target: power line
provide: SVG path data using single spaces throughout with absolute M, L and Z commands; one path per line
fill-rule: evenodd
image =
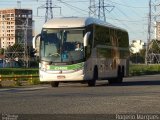
M 127 18 L 128 19 L 116 19 L 116 20 L 129 22 L 132 23 L 130 22 L 134 23 L 138 23 L 139 21 L 139 24 L 143 24 L 141 22 L 144 20 L 131 20 L 130 16 L 127 15 L 127 14 L 117 7 L 114 8 L 118 10 L 118 12 L 119 12 Z M 120 14 L 119 16 L 121 16 Z M 116 11 L 116 13 L 117 13 L 117 12 Z
M 149 7 L 136 6 L 131 6 L 124 4 L 119 3 L 108 0 L 109 1 L 112 3 L 126 7 L 133 8 L 141 8 L 139 9 L 144 8 L 142 9 L 146 8 L 147 9 Z
M 80 2 L 85 3 L 83 2 L 88 2 L 88 0 L 83 0 L 79 1 L 81 0 L 77 1 L 73 1 L 73 0 L 72 1 L 70 0 L 66 1 L 62 0 L 65 2 L 78 3 Z M 58 1 L 60 0 L 56 0 Z
M 78 7 L 76 7 L 63 1 L 61 0 L 57 0 L 60 2 L 66 5 L 76 9 L 84 12 L 89 12 Z
M 88 11 L 80 8 L 67 3 L 61 0 L 58 0 L 58 1 L 68 7 L 68 8 L 76 10 L 78 12 L 83 12 L 88 13 Z M 83 14 L 86 15 L 88 14 Z
M 121 21 L 133 23 L 137 23 L 142 24 L 140 22 L 143 20 L 133 20 L 135 21 L 124 19 L 119 19 L 115 18 L 107 17 L 107 19 L 116 20 L 117 21 Z

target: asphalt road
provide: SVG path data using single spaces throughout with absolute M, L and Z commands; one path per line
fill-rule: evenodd
M 0 88 L 0 113 L 21 114 L 132 114 L 136 113 L 143 114 L 160 114 L 160 75 L 149 75 L 147 76 L 133 77 L 125 78 L 124 83 L 120 84 L 108 85 L 106 81 L 98 82 L 96 87 L 88 87 L 87 84 L 81 84 L 77 83 L 73 84 L 69 83 L 63 83 L 57 88 L 53 88 L 48 85 L 42 85 L 26 87 L 18 88 Z

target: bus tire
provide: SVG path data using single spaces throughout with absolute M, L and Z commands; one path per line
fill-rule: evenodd
M 54 87 L 58 87 L 59 86 L 59 82 L 55 81 L 53 82 L 51 82 L 51 86 Z
M 121 70 L 122 74 L 121 72 L 123 78 L 125 75 L 125 67 L 123 65 Z
M 111 84 L 116 83 L 117 78 L 111 78 L 108 80 L 108 84 Z
M 98 68 L 96 66 L 94 69 L 93 79 L 88 81 L 88 86 L 92 87 L 96 86 L 96 81 L 98 78 Z
M 117 78 L 116 83 L 122 83 L 123 82 L 123 78 L 124 74 L 123 76 L 124 72 L 124 68 L 123 70 L 124 67 L 118 66 L 118 74 Z M 121 70 L 121 68 L 122 68 L 122 69 Z
M 123 81 L 124 72 L 124 68 L 122 66 L 122 70 L 120 65 L 119 67 L 118 65 L 117 76 L 116 78 L 112 78 L 108 80 L 109 85 L 110 84 L 117 83 L 122 83 Z

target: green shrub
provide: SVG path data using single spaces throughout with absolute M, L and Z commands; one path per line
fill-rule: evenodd
M 29 69 L 25 68 L 27 69 L 23 68 L 0 68 L 0 75 L 30 75 L 30 74 L 34 75 L 38 75 L 38 68 Z

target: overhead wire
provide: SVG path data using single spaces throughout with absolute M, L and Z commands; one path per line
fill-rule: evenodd
M 145 20 L 139 20 L 134 21 L 130 19 L 133 19 L 129 17 L 131 16 L 129 16 L 124 12 L 122 12 L 124 11 L 120 9 L 117 5 L 125 7 L 133 8 L 131 9 L 129 9 L 133 12 L 131 13 L 136 13 L 136 15 L 140 18 L 144 19 L 145 18 L 139 15 L 134 11 L 132 10 L 134 9 L 135 11 L 135 8 L 139 8 L 143 9 L 141 8 L 145 9 L 149 7 L 143 7 L 129 6 L 124 4 L 116 3 L 118 2 L 113 2 L 109 0 L 106 2 L 110 1 L 108 2 L 113 3 L 117 6 L 114 8 L 117 8 L 115 9 L 119 11 L 114 13 L 116 13 L 116 16 L 119 16 L 118 19 L 114 17 L 110 17 L 110 19 L 108 16 L 108 19 L 116 20 L 117 22 L 121 23 L 124 27 L 129 28 L 129 33 L 130 31 L 133 35 L 135 33 L 141 35 L 141 37 L 143 32 L 143 35 L 145 30 L 141 31 L 140 31 L 136 29 L 136 30 L 131 27 L 128 26 L 132 26 L 130 24 L 134 24 L 134 25 L 141 26 L 138 24 L 142 24 L 143 23 L 141 22 Z M 124 17 L 127 18 L 126 20 L 122 19 L 124 20 L 120 19 L 121 18 L 119 17 L 123 15 Z M 117 14 L 118 12 L 122 14 L 122 15 L 119 15 Z M 125 24 L 127 23 L 126 22 L 130 23 L 129 24 Z M 144 28 L 144 23 L 143 25 L 143 30 Z M 137 32 L 138 31 L 140 32 Z
M 124 4 L 119 3 L 111 1 L 112 0 L 108 0 L 109 2 L 119 5 L 126 7 L 133 8 L 137 8 L 144 9 L 144 8 L 148 9 L 148 7 L 136 6 L 131 6 Z
M 85 12 L 85 14 L 83 13 L 84 15 L 88 15 L 88 11 L 72 5 L 74 5 L 69 4 L 61 0 L 57 0 L 63 4 L 71 9 L 71 8 L 79 12 Z M 86 13 L 87 13 L 87 14 Z
M 149 7 L 137 6 L 132 6 L 125 4 L 120 3 L 111 1 L 112 0 L 108 0 L 106 1 L 117 6 L 115 8 L 116 11 L 117 9 L 116 16 L 121 16 L 123 15 L 125 17 L 125 19 L 122 19 L 119 17 L 112 16 L 114 17 L 107 17 L 107 19 L 115 20 L 116 21 L 120 23 L 125 27 L 130 29 L 128 25 L 129 24 L 140 24 L 141 22 L 141 20 L 133 20 L 130 18 L 131 17 L 127 15 L 126 12 L 124 12 L 121 8 L 117 7 L 120 6 L 128 8 L 133 8 L 129 10 L 133 11 L 131 12 L 134 13 L 139 17 L 143 18 L 139 15 L 138 15 L 134 9 L 136 8 L 137 9 L 146 9 Z M 74 5 L 72 4 L 81 3 L 85 3 L 86 5 L 87 1 L 89 3 L 89 0 L 74 0 L 76 1 L 70 0 L 56 0 L 56 2 L 60 3 L 72 10 L 76 11 L 78 13 L 83 15 L 88 16 L 88 14 L 89 10 L 86 10 L 81 8 Z M 16 5 L 16 1 L 6 0 L 1 0 L 0 2 L 3 2 L 0 5 L 7 5 L 11 2 L 12 5 L 14 1 L 15 5 Z M 21 2 L 28 2 L 30 1 L 35 3 L 35 2 L 39 3 L 42 2 L 46 2 L 46 0 L 21 0 Z M 35 17 L 34 15 L 34 18 L 39 19 L 43 19 L 41 15 L 41 17 Z M 123 14 L 121 15 L 118 14 L 118 13 Z M 109 15 L 111 16 L 113 14 Z M 125 23 L 127 22 L 128 24 Z M 89 6 L 89 4 L 87 5 Z
M 141 35 L 143 31 L 141 31 L 137 32 L 139 33 L 135 32 L 135 30 L 133 30 L 133 28 L 129 26 L 129 24 L 124 23 L 124 21 L 119 21 L 119 19 L 116 19 L 116 17 L 112 15 L 114 18 L 110 17 L 115 20 L 116 20 L 117 24 L 117 26 L 122 25 L 121 27 L 124 26 L 123 28 L 125 28 L 129 31 L 127 32 L 134 34 L 135 33 Z M 118 16 L 116 12 L 113 13 L 117 16 Z M 126 22 L 127 21 L 125 21 L 125 22 Z

